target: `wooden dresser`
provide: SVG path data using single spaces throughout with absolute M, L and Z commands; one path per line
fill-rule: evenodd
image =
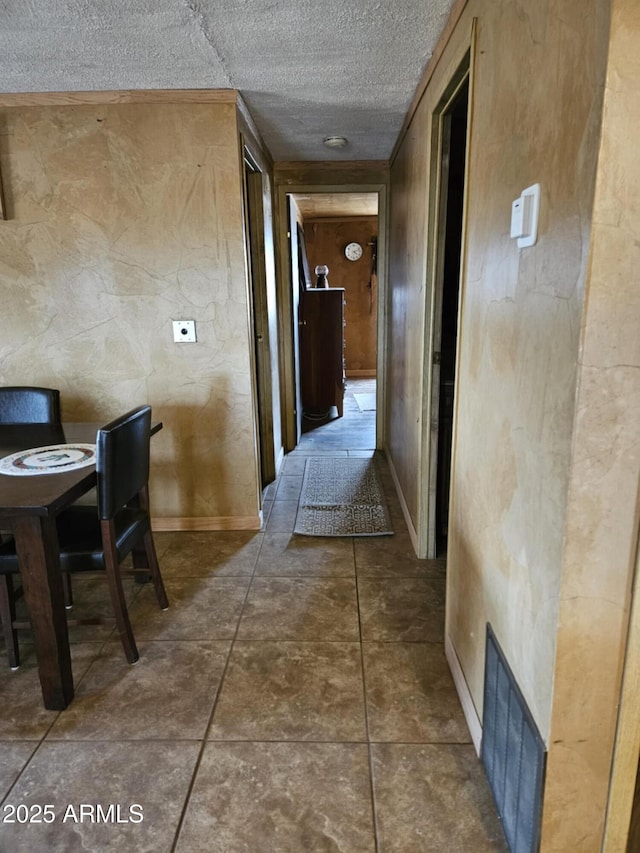
M 299 335 L 301 398 L 304 412 L 317 416 L 327 413 L 332 406 L 336 406 L 340 417 L 342 416 L 345 384 L 344 363 L 344 288 L 307 289 L 301 294 Z

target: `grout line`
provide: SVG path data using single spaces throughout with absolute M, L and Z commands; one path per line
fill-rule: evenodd
M 35 745 L 13 782 L 7 790 L 4 797 L 0 799 L 0 803 L 5 803 L 29 766 L 44 745 L 50 743 L 57 743 L 66 741 L 47 740 L 53 728 L 65 711 L 57 711 L 39 739 L 32 741 Z M 111 642 L 116 629 L 115 625 L 102 640 L 80 640 L 76 642 L 69 641 L 70 651 L 74 645 L 93 644 L 98 647 L 89 664 L 79 677 L 73 679 L 74 685 L 74 695 L 77 688 L 88 675 L 91 670 L 103 653 L 108 642 Z M 23 740 L 17 740 L 14 742 L 31 742 L 27 737 Z M 134 594 L 132 601 L 138 596 Z
M 7 802 L 12 792 L 27 769 L 30 765 L 34 757 L 43 745 L 44 737 L 39 741 L 34 741 L 34 747 L 29 756 L 17 774 L 13 782 L 7 790 L 5 796 L 0 800 L 0 804 L 3 804 Z M 12 743 L 23 743 L 26 741 L 12 741 Z
M 260 574 L 258 569 L 268 531 L 279 529 L 270 514 L 265 521 L 251 571 L 241 575 L 221 576 L 218 580 L 241 581 L 247 584 L 232 636 L 206 639 L 211 642 L 230 643 L 213 702 L 212 708 L 201 737 L 185 738 L 168 738 L 123 739 L 127 743 L 142 743 L 181 742 L 200 745 L 178 821 L 175 826 L 171 852 L 176 850 L 207 745 L 252 743 L 264 743 L 338 745 L 366 746 L 368 755 L 370 797 L 372 812 L 375 851 L 380 851 L 378 816 L 376 805 L 374 763 L 374 749 L 380 744 L 406 746 L 431 744 L 437 746 L 468 747 L 471 742 L 403 741 L 373 740 L 371 736 L 364 657 L 365 646 L 376 644 L 395 645 L 399 644 L 443 646 L 443 640 L 363 639 L 360 600 L 360 590 L 365 588 L 368 582 L 421 579 L 445 582 L 443 577 L 425 578 L 423 574 L 408 576 L 358 576 L 356 538 L 351 539 L 353 570 L 351 574 L 328 575 L 290 574 Z M 228 738 L 208 740 L 216 711 L 226 680 L 232 654 L 237 643 L 261 643 L 266 642 L 285 644 L 331 644 L 350 645 L 359 644 L 364 708 L 365 740 L 305 739 L 282 739 Z M 253 586 L 254 581 L 269 581 L 274 579 L 316 581 L 351 580 L 355 586 L 358 627 L 358 639 L 306 639 L 249 639 L 239 636 L 239 630 Z M 115 739 L 97 740 L 47 740 L 62 712 L 57 712 L 42 737 L 34 742 L 34 747 L 5 796 L 4 801 L 8 798 L 27 768 L 45 743 L 115 743 Z M 325 450 L 318 448 L 295 453 L 295 458 L 306 459 L 314 456 L 347 458 L 354 454 L 359 457 L 365 450 Z M 119 641 L 114 628 L 108 636 L 96 643 L 97 652 L 77 682 L 78 686 L 85 679 L 109 644 Z M 275 498 L 284 480 L 301 479 L 301 474 L 283 474 L 279 474 L 272 506 L 276 506 Z M 160 639 L 147 641 L 155 643 L 195 642 L 191 640 Z M 209 575 L 180 576 L 172 578 L 189 577 L 201 581 Z M 141 586 L 132 599 L 136 600 L 143 590 Z M 287 499 L 289 503 L 298 502 L 295 498 Z M 281 500 L 277 502 L 281 507 L 287 500 Z
M 232 653 L 234 648 L 242 618 L 249 595 L 259 559 L 261 554 L 265 539 L 263 535 L 257 552 L 243 601 L 239 613 L 233 638 L 231 640 L 228 653 L 209 717 L 201 742 L 201 746 L 194 766 L 192 776 L 186 793 L 183 807 L 175 829 L 174 838 L 171 848 L 170 853 L 175 853 L 184 822 L 195 783 L 208 742 L 208 735 L 211 729 L 220 696 L 222 692 Z M 267 520 L 265 533 L 268 526 Z
M 207 743 L 218 743 L 226 741 L 209 741 L 208 736 L 211 730 L 219 699 L 223 689 L 233 650 L 237 641 L 244 642 L 238 639 L 239 629 L 254 579 L 264 579 L 262 575 L 255 575 L 266 537 L 263 535 L 256 557 L 236 626 L 218 688 L 196 761 L 181 813 L 175 831 L 173 843 L 171 849 L 171 853 L 175 853 L 197 777 Z M 357 604 L 357 580 L 355 570 L 355 545 L 352 539 L 353 573 L 347 577 L 354 580 L 356 591 L 356 606 Z M 279 474 L 273 500 L 274 508 L 283 478 Z M 366 724 L 366 697 L 364 693 L 364 673 L 362 669 L 363 681 L 363 696 L 365 719 Z M 263 530 L 265 534 L 269 528 L 272 515 L 271 512 Z M 349 642 L 353 645 L 356 641 L 322 641 L 326 642 Z M 362 645 L 360 641 L 361 668 L 362 666 Z M 301 642 L 290 639 L 290 641 L 271 641 L 274 642 Z M 322 743 L 336 743 L 336 741 L 318 741 Z M 296 522 L 294 517 L 291 533 L 293 536 L 293 528 Z M 375 835 L 375 811 L 373 811 L 374 821 L 374 837 Z M 259 741 L 248 740 L 244 742 L 258 743 Z M 296 503 L 299 507 L 300 494 Z M 366 727 L 367 741 L 368 739 L 368 727 Z M 301 478 L 300 486 L 302 490 L 302 478 Z M 359 607 L 358 609 L 358 625 L 359 621 Z M 376 850 L 378 849 L 376 835 Z M 292 503 L 296 500 L 291 498 Z M 317 641 L 305 641 L 309 642 L 319 642 Z M 241 741 L 229 741 L 233 742 L 243 742 Z M 266 642 L 262 640 L 256 642 Z
M 356 571 L 355 582 L 360 654 L 364 708 L 365 728 L 367 740 L 367 748 L 369 772 L 369 781 L 373 826 L 374 841 L 376 853 L 379 851 L 379 839 L 378 822 L 374 782 L 374 772 L 371 735 L 370 730 L 367 696 L 366 675 L 364 661 L 364 644 L 362 634 L 362 626 L 360 602 L 359 587 L 356 566 L 356 559 L 355 538 L 353 541 L 353 549 L 354 571 Z

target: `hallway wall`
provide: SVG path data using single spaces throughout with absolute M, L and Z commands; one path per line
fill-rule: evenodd
M 255 450 L 236 100 L 228 103 L 152 103 L 13 107 L 0 110 L 0 156 L 9 221 L 0 223 L 0 270 L 4 305 L 0 320 L 0 381 L 4 384 L 41 384 L 61 388 L 64 419 L 107 421 L 135 405 L 148 401 L 165 428 L 152 442 L 151 498 L 154 515 L 162 518 L 156 526 L 228 524 L 258 527 L 259 498 Z M 171 319 L 196 319 L 197 344 L 173 344 Z
M 638 46 L 640 11 L 635 0 L 511 4 L 469 0 L 432 74 L 392 165 L 390 281 L 392 400 L 387 434 L 390 454 L 411 518 L 421 523 L 419 471 L 428 430 L 428 381 L 422 386 L 419 372 L 432 356 L 420 346 L 431 325 L 431 256 L 423 238 L 434 175 L 430 173 L 431 115 L 470 42 L 474 17 L 477 36 L 472 72 L 467 229 L 464 243 L 452 501 L 447 570 L 447 642 L 470 723 L 481 718 L 485 624 L 492 624 L 549 750 L 544 799 L 542 851 L 593 853 L 622 849 L 628 826 L 622 799 L 633 789 L 636 755 L 618 765 L 633 768 L 627 780 L 615 766 L 617 798 L 610 788 L 639 526 L 637 433 L 640 365 L 637 276 L 640 229 L 637 189 L 640 173 L 634 140 L 640 104 Z M 520 251 L 509 237 L 510 202 L 535 181 L 543 185 L 538 245 Z M 636 689 L 626 715 L 627 727 L 638 722 Z M 638 684 L 633 670 L 626 681 Z M 411 390 L 423 393 L 411 402 Z
M 527 0 L 518 4 L 470 0 L 432 77 L 392 165 L 390 263 L 390 417 L 387 430 L 390 455 L 413 525 L 421 524 L 420 471 L 427 449 L 429 384 L 421 378 L 432 356 L 422 348 L 432 323 L 431 288 L 432 258 L 425 246 L 431 175 L 431 116 L 470 43 L 473 17 L 477 19 L 477 39 L 472 81 L 467 224 L 461 310 L 457 389 L 457 428 L 452 477 L 453 498 L 449 526 L 447 630 L 478 718 L 482 713 L 485 624 L 491 622 L 545 740 L 549 737 L 560 585 L 581 320 L 588 256 L 608 32 L 608 2 L 573 0 L 551 5 Z M 543 186 L 538 245 L 520 251 L 509 235 L 511 201 L 535 181 Z
M 627 637 L 639 537 L 640 485 L 640 290 L 638 286 L 640 263 L 640 164 L 637 154 L 637 135 L 640 112 L 640 7 L 635 0 L 613 0 L 611 32 L 582 334 L 560 595 L 559 621 L 543 839 L 549 850 L 600 850 L 611 771 L 611 761 L 616 739 L 622 674 L 628 642 L 638 641 Z M 624 674 L 634 688 L 626 694 L 625 716 L 637 734 L 640 727 L 640 685 L 637 668 Z M 638 757 L 638 736 L 617 743 L 624 763 L 632 764 L 625 781 L 632 796 Z M 628 820 L 615 828 L 608 825 L 609 853 L 623 849 L 613 838 L 625 838 Z M 581 826 L 581 847 L 575 846 L 575 826 Z M 608 822 L 618 804 L 612 802 Z

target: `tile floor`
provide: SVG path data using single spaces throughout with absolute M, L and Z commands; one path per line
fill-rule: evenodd
M 384 460 L 376 456 L 396 535 L 366 539 L 312 539 L 292 535 L 305 458 L 320 453 L 368 455 L 373 451 L 372 413 L 360 413 L 351 395 L 362 383 L 351 383 L 343 421 L 306 431 L 298 448 L 286 458 L 279 480 L 266 491 L 264 530 L 254 533 L 158 533 L 156 540 L 171 607 L 160 613 L 149 587 L 130 584 L 131 614 L 142 657 L 134 667 L 127 666 L 118 641 L 104 628 L 71 628 L 76 698 L 67 711 L 56 713 L 43 710 L 33 654 L 25 635 L 22 667 L 15 673 L 0 665 L 0 853 L 57 853 L 120 851 L 127 853 L 307 853 L 314 850 L 353 853 L 477 853 L 507 850 L 490 793 L 469 737 L 443 651 L 444 562 L 416 560 Z M 105 589 L 99 580 L 74 581 L 76 608 L 103 606 Z

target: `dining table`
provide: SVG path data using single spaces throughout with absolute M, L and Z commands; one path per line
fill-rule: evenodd
M 24 597 L 32 632 L 40 681 L 45 709 L 64 710 L 74 698 L 74 690 L 56 524 L 56 516 L 96 486 L 95 463 L 72 470 L 16 476 L 0 472 L 0 530 L 11 532 L 14 538 L 20 569 Z M 105 424 L 85 422 L 69 423 L 53 424 L 0 424 L 0 459 L 30 449 L 62 445 L 95 444 L 98 430 Z M 162 422 L 153 422 L 151 428 L 152 435 L 162 429 Z

